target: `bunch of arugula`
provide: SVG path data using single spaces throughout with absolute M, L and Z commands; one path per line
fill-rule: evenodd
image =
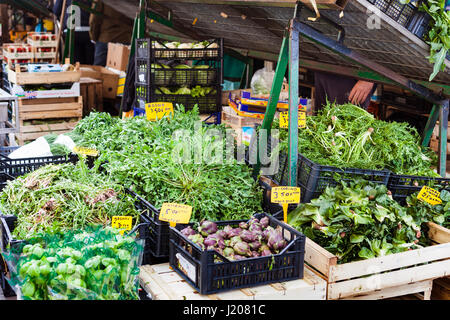
M 307 117 L 307 128 L 299 129 L 298 142 L 299 152 L 309 159 L 317 163 L 342 168 L 353 168 L 377 170 L 382 170 L 386 169 L 398 174 L 438 177 L 438 174 L 430 168 L 437 160 L 435 153 L 428 148 L 423 149 L 419 143 L 420 137 L 416 129 L 406 123 L 388 122 L 375 119 L 373 115 L 361 108 L 352 104 L 340 105 L 328 102 L 316 116 Z M 287 153 L 288 149 L 288 129 L 279 129 L 279 121 L 275 120 L 272 127 L 279 130 L 280 150 Z
M 421 247 L 427 242 L 420 229 L 420 224 L 416 224 L 412 216 L 406 213 L 406 209 L 393 199 L 385 186 L 371 183 L 363 180 L 347 183 L 343 181 L 335 187 L 328 187 L 320 197 L 306 204 L 301 204 L 294 210 L 288 214 L 288 223 L 324 248 L 338 257 L 338 263 L 344 263 L 387 255 Z
M 238 163 L 234 156 L 231 161 L 220 163 L 199 162 L 178 163 L 173 156 L 173 151 L 180 146 L 181 141 L 190 142 L 200 139 L 203 153 L 212 144 L 212 140 L 206 139 L 207 129 L 214 129 L 224 133 L 226 128 L 222 125 L 206 125 L 199 120 L 198 108 L 185 112 L 181 106 L 171 119 L 166 117 L 156 122 L 151 122 L 141 116 L 123 120 L 113 118 L 104 113 L 92 113 L 80 122 L 74 131 L 82 137 L 80 145 L 86 147 L 93 147 L 100 151 L 100 155 L 95 164 L 96 168 L 102 167 L 111 178 L 141 195 L 159 209 L 164 202 L 176 202 L 193 206 L 191 222 L 198 222 L 204 219 L 212 221 L 231 220 L 249 218 L 253 213 L 261 211 L 262 196 L 257 183 L 252 177 L 252 170 L 243 163 Z M 173 134 L 179 129 L 187 130 L 182 140 L 173 139 Z M 223 134 L 223 145 L 225 149 L 225 134 Z M 193 158 L 195 150 L 191 149 Z M 202 123 L 199 128 L 195 126 Z

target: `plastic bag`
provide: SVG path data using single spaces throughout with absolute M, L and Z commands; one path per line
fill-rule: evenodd
M 139 267 L 142 262 L 144 240 L 137 240 L 129 235 L 120 235 L 119 229 L 95 227 L 82 230 L 76 230 L 64 233 L 41 233 L 23 243 L 19 244 L 4 255 L 11 275 L 10 284 L 17 291 L 18 299 L 29 300 L 138 300 L 139 281 L 138 283 Z
M 49 143 L 47 141 L 44 137 L 40 137 L 34 141 L 16 150 L 7 156 L 12 159 L 16 159 L 36 157 L 41 157 L 52 156 Z
M 273 81 L 275 75 L 275 71 L 268 71 L 268 70 L 264 68 L 257 71 L 256 71 L 252 78 L 251 83 L 251 87 L 253 95 L 270 94 L 271 89 Z M 286 82 L 286 80 L 284 77 L 284 82 Z

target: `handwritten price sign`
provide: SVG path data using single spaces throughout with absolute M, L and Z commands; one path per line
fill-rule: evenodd
M 177 224 L 185 224 L 189 223 L 192 213 L 192 207 L 187 205 L 180 204 L 174 203 L 164 203 L 160 211 L 159 220 L 169 222 L 171 226 L 175 226 Z
M 287 111 L 280 113 L 280 128 L 284 129 L 288 129 L 289 125 L 289 112 Z M 300 111 L 299 110 L 298 117 L 298 127 L 301 128 L 305 128 L 306 126 L 306 112 Z
M 297 204 L 300 202 L 301 194 L 301 189 L 297 187 L 290 187 L 285 186 L 281 187 L 276 187 L 272 188 L 271 195 L 271 202 L 281 204 L 283 208 L 284 216 L 284 221 L 287 222 L 287 210 L 289 204 Z
M 97 150 L 95 149 L 82 147 L 76 146 L 73 151 L 74 152 L 78 154 L 79 154 L 96 157 L 99 154 Z
M 122 229 L 120 233 L 121 233 L 122 236 L 124 232 L 132 229 L 132 217 L 130 216 L 113 216 L 112 219 L 112 227 L 118 229 Z
M 172 103 L 164 102 L 159 102 L 155 103 L 149 103 L 145 105 L 147 120 L 152 121 L 156 121 L 161 119 L 165 116 L 168 116 L 173 115 L 174 112 Z
M 441 204 L 442 200 L 440 198 L 440 192 L 427 186 L 423 186 L 417 197 L 420 200 L 422 200 L 434 206 L 434 205 Z

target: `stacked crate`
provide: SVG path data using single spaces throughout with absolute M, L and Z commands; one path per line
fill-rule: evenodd
M 8 43 L 3 45 L 3 57 L 5 64 L 11 67 L 15 64 L 31 63 L 34 58 L 33 49 L 30 45 L 26 44 L 14 43 Z
M 27 44 L 32 47 L 33 57 L 33 62 L 38 63 L 51 63 L 56 57 L 57 42 L 55 34 L 44 32 L 29 32 L 27 36 Z
M 222 94 L 223 64 L 223 39 L 208 40 L 208 45 L 197 49 L 193 48 L 173 48 L 153 38 L 137 39 L 136 46 L 136 97 L 139 108 L 145 109 L 145 103 L 156 102 L 170 102 L 183 105 L 188 111 L 197 105 L 201 114 L 215 114 L 220 122 L 220 111 Z M 187 94 L 177 94 L 173 92 L 181 87 L 191 90 L 197 86 L 213 88 L 203 95 Z M 186 61 L 191 65 L 202 63 L 206 69 L 190 68 L 178 69 L 176 65 L 185 63 Z
M 81 73 L 79 64 L 76 64 L 71 71 L 51 72 L 24 72 L 18 64 L 15 70 L 9 69 L 8 76 L 9 81 L 13 87 L 13 91 L 17 91 L 17 87 L 24 87 L 29 85 L 36 86 L 57 86 L 64 85 L 71 86 L 71 89 L 59 90 L 35 91 L 24 91 L 24 94 L 16 94 L 18 97 L 18 107 L 20 131 L 16 136 L 17 143 L 21 145 L 45 135 L 52 133 L 60 134 L 71 131 L 82 117 L 83 109 L 83 101 L 80 95 L 80 83 Z

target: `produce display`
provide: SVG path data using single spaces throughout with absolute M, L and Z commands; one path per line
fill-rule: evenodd
M 233 261 L 264 256 L 269 256 L 280 252 L 288 245 L 282 234 L 281 228 L 274 228 L 269 225 L 269 219 L 267 216 L 260 219 L 253 217 L 247 222 L 243 222 L 239 223 L 239 227 L 234 228 L 233 226 L 229 225 L 219 229 L 216 223 L 205 220 L 200 223 L 196 230 L 189 226 L 181 230 L 181 233 L 191 241 L 200 247 L 204 250 L 215 250 L 229 260 Z
M 3 255 L 10 267 L 12 286 L 18 286 L 23 300 L 138 300 L 138 284 L 139 265 L 142 258 L 143 246 L 142 240 L 137 241 L 131 236 L 122 236 L 117 229 L 108 228 L 88 228 L 83 231 L 77 230 L 61 233 L 38 233 L 24 244 Z
M 232 220 L 249 218 L 253 213 L 261 211 L 262 196 L 258 184 L 252 177 L 252 172 L 250 168 L 234 159 L 225 162 L 225 151 L 221 161 L 201 161 L 196 163 L 179 161 L 173 156 L 174 152 L 185 145 L 195 146 L 196 141 L 202 141 L 198 153 L 195 147 L 191 148 L 191 160 L 203 155 L 212 145 L 212 140 L 207 137 L 208 129 L 215 129 L 223 134 L 223 145 L 225 149 L 225 127 L 221 125 L 207 125 L 200 121 L 197 107 L 185 113 L 182 106 L 175 111 L 172 119 L 166 117 L 156 122 L 151 122 L 142 116 L 123 120 L 111 117 L 108 113 L 93 113 L 79 122 L 73 133 L 83 137 L 79 142 L 80 146 L 99 149 L 100 155 L 96 162 L 97 168 L 101 165 L 111 179 L 131 189 L 149 201 L 158 209 L 166 202 L 182 203 L 193 207 L 191 222 L 198 222 L 204 219 L 215 221 Z M 185 130 L 182 135 L 184 140 L 178 141 L 172 135 L 180 129 Z
M 431 167 L 437 160 L 435 153 L 428 148 L 421 149 L 419 133 L 407 123 L 389 122 L 375 119 L 373 115 L 361 108 L 351 104 L 338 105 L 333 103 L 328 103 L 317 115 L 307 117 L 306 128 L 299 130 L 298 143 L 299 152 L 307 158 L 319 164 L 333 166 L 340 168 L 353 168 L 379 170 L 387 169 L 397 174 L 413 175 L 435 177 L 440 176 Z M 279 129 L 279 121 L 275 120 L 272 127 L 280 130 L 280 149 L 287 153 L 288 149 L 288 129 Z
M 406 208 L 391 198 L 390 193 L 384 185 L 372 184 L 366 181 L 362 180 L 348 183 L 342 182 L 337 187 L 327 187 L 323 194 L 309 203 L 302 203 L 294 210 L 288 214 L 288 223 L 309 238 L 330 252 L 338 257 L 338 264 L 372 258 L 419 248 L 423 245 L 426 240 L 421 229 L 421 221 L 417 221 L 408 213 Z
M 14 215 L 18 218 L 12 235 L 17 239 L 26 239 L 33 236 L 38 232 L 57 231 L 63 232 L 73 229 L 81 229 L 90 225 L 101 225 L 106 226 L 111 225 L 112 216 L 133 216 L 136 225 L 140 213 L 134 207 L 135 198 L 125 192 L 125 188 L 108 177 L 88 169 L 84 161 L 80 161 L 75 165 L 70 163 L 55 165 L 47 165 L 9 182 L 0 194 L 0 206 L 2 215 Z

